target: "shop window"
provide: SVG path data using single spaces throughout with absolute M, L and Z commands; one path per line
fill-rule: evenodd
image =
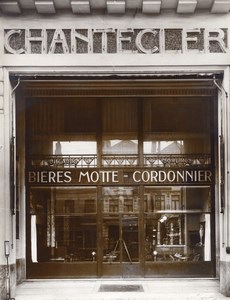
M 145 187 L 145 235 L 146 261 L 172 261 L 176 262 L 199 261 L 211 261 L 211 228 L 210 187 L 173 187 L 163 188 Z
M 26 119 L 28 131 L 27 135 L 27 153 L 32 156 L 42 156 L 44 164 L 59 167 L 107 167 L 122 166 L 169 167 L 173 166 L 186 167 L 191 164 L 197 166 L 202 164 L 211 165 L 211 145 L 213 133 L 212 110 L 212 101 L 207 98 L 202 99 L 190 97 L 184 98 L 175 97 L 159 98 L 147 98 L 141 99 L 116 97 L 98 99 L 69 99 L 39 99 L 35 98 L 26 100 L 26 106 L 27 112 Z M 75 156 L 75 159 L 67 158 L 56 161 L 51 155 L 64 155 Z M 33 167 L 37 162 L 33 160 Z M 41 163 L 41 157 L 37 161 Z
M 96 188 L 44 188 L 31 188 L 30 193 L 30 225 L 31 241 L 30 239 L 31 260 L 33 263 L 38 262 L 65 262 L 88 261 L 96 261 L 97 237 L 97 228 L 96 215 L 97 209 L 96 192 Z

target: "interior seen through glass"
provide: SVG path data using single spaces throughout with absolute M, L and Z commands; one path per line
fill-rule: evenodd
M 31 249 L 31 262 L 54 261 L 68 262 L 87 261 L 97 261 L 98 224 L 102 224 L 100 229 L 103 237 L 103 263 L 113 263 L 125 261 L 132 262 L 139 261 L 140 238 L 139 231 L 141 225 L 140 220 L 140 201 L 143 201 L 144 209 L 145 257 L 146 262 L 153 261 L 211 261 L 211 204 L 209 187 L 179 187 L 145 187 L 143 200 L 141 200 L 137 187 L 103 187 L 102 208 L 102 222 L 98 222 L 97 212 L 99 204 L 97 198 L 96 188 L 91 187 L 77 188 L 46 187 L 40 188 L 32 188 L 30 194 Z
M 34 264 L 42 262 L 53 262 L 55 273 L 56 263 L 71 264 L 84 262 L 91 265 L 97 262 L 105 274 L 110 271 L 107 265 L 128 264 L 151 265 L 149 270 L 146 266 L 145 271 L 151 273 L 151 267 L 161 263 L 174 264 L 179 263 L 189 264 L 211 261 L 213 244 L 211 228 L 213 228 L 212 209 L 213 193 L 211 180 L 205 183 L 180 180 L 175 183 L 169 180 L 165 182 L 153 182 L 132 177 L 133 172 L 165 172 L 169 170 L 193 171 L 206 170 L 212 174 L 214 167 L 213 157 L 215 129 L 214 118 L 214 102 L 211 97 L 195 97 L 191 95 L 184 97 L 170 95 L 166 97 L 124 97 L 60 98 L 25 98 L 26 114 L 26 167 L 34 171 L 70 172 L 76 180 L 78 172 L 98 173 L 105 170 L 117 172 L 116 182 L 89 181 L 57 184 L 53 179 L 47 186 L 32 181 L 27 186 L 27 201 L 28 207 L 27 228 L 29 243 L 27 255 L 28 260 Z M 114 274 L 120 274 L 114 265 Z M 178 272 L 175 266 L 173 273 Z

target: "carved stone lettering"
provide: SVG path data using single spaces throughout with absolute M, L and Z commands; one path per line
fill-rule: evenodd
M 101 29 L 90 29 L 73 28 L 69 29 L 6 29 L 4 33 L 4 46 L 6 54 L 78 54 L 89 53 L 100 54 L 115 53 L 134 54 L 138 53 L 147 54 L 170 53 L 229 53 L 228 30 L 219 28 L 213 29 L 200 28 L 192 29 L 186 29 L 176 28 L 172 29 L 164 28 L 142 28 L 136 29 L 132 28 L 124 29 L 107 28 Z

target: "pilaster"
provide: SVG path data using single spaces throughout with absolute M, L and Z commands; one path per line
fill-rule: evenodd
M 10 140 L 12 132 L 11 128 L 12 126 L 12 118 L 11 87 L 8 70 L 0 66 L 0 191 L 1 189 L 0 198 L 0 218 L 1 222 L 0 231 L 0 299 L 6 299 L 6 293 L 9 293 L 7 279 L 7 274 L 10 274 L 10 284 L 11 288 L 10 291 L 12 297 L 15 292 L 16 276 L 16 272 L 15 251 L 16 247 L 15 242 L 15 217 L 11 215 L 10 202 Z M 9 268 L 7 271 L 7 263 L 5 254 L 4 241 L 9 241 L 10 245 Z
M 221 116 L 223 119 L 223 133 L 225 150 L 225 154 L 224 161 L 225 159 L 224 181 L 225 185 L 224 206 L 220 219 L 220 280 L 220 290 L 223 295 L 230 297 L 230 255 L 229 251 L 230 245 L 230 187 L 230 155 L 229 151 L 230 147 L 230 106 L 229 102 L 230 80 L 230 70 L 228 66 L 225 71 L 224 75 L 223 86 L 222 100 L 223 115 Z
M 6 268 L 5 264 L 6 262 L 4 254 L 4 250 L 5 230 L 5 199 L 4 201 L 5 187 L 4 183 L 5 181 L 5 173 L 4 160 L 5 144 L 4 137 L 5 139 L 4 124 L 4 80 L 3 69 L 4 68 L 0 67 L 0 191 L 1 189 L 0 198 L 0 217 L 1 221 L 0 232 L 0 292 L 0 299 L 4 299 L 6 295 L 5 283 L 6 275 Z
M 1 189 L 0 198 L 0 216 L 1 220 L 0 233 L 0 265 L 2 265 L 5 263 L 5 259 L 4 254 L 3 252 L 4 248 L 2 244 L 5 238 L 5 202 L 4 198 L 5 190 L 5 164 L 4 158 L 5 150 L 5 142 L 4 121 L 4 92 L 3 85 L 4 87 L 3 74 L 3 68 L 0 67 L 0 191 Z
M 0 114 L 3 114 L 3 103 L 4 105 L 3 98 L 3 68 L 0 67 Z

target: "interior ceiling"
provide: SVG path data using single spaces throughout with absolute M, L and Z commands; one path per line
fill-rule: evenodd
M 198 11 L 203 10 L 216 14 L 229 13 L 230 9 L 230 0 L 0 0 L 0 10 L 2 14 L 19 14 L 27 12 L 36 12 L 40 14 L 53 14 L 66 11 L 75 14 L 89 14 L 98 10 L 103 10 L 104 13 L 113 14 L 124 14 L 130 10 L 136 10 L 144 14 L 158 14 L 165 10 L 172 10 L 179 14 L 192 14 Z

